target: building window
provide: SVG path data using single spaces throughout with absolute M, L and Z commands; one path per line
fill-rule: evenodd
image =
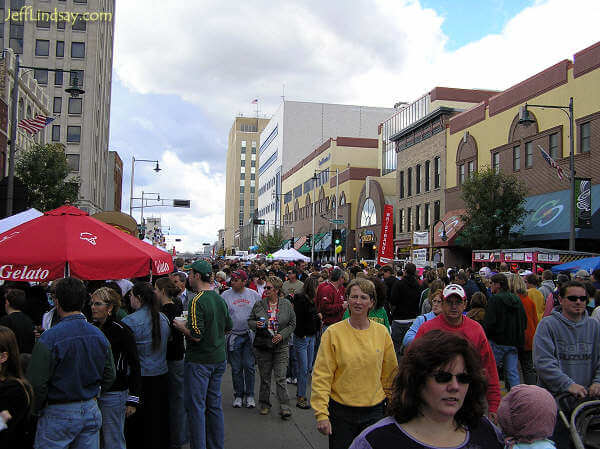
M 53 125 L 52 128 L 52 141 L 56 142 L 60 141 L 60 125 Z
M 61 19 L 57 20 L 57 29 L 60 30 L 64 30 L 66 26 L 66 19 L 65 21 L 62 17 Z
M 255 160 L 251 160 L 251 167 L 255 167 L 256 166 L 256 162 Z
M 72 143 L 79 143 L 81 140 L 81 126 L 67 126 L 67 142 Z
M 248 141 L 243 140 L 241 143 L 241 153 L 245 153 L 246 152 L 247 142 Z
M 255 167 L 251 167 L 251 173 L 255 173 L 255 169 L 256 171 Z M 253 162 L 255 161 L 250 161 Z
M 245 153 L 241 153 L 241 161 L 245 161 Z M 246 164 L 241 164 L 244 165 Z
M 465 179 L 465 166 L 464 164 L 460 164 L 458 167 L 458 184 L 461 185 L 464 183 Z
M 241 180 L 245 180 L 245 173 L 240 173 L 240 178 Z
M 83 87 L 84 85 L 84 71 L 82 70 L 71 70 L 70 73 L 70 77 L 69 84 L 72 85 L 74 80 L 75 76 L 77 77 L 77 82 L 79 87 Z
M 408 168 L 407 171 L 407 196 L 411 196 L 412 194 L 412 168 Z
M 473 175 L 475 171 L 475 161 L 472 161 L 468 162 L 468 175 L 470 179 Z
M 411 232 L 411 212 L 412 212 L 410 207 L 408 208 L 407 209 L 407 232 Z
M 440 206 L 440 202 L 439 200 L 434 202 L 434 222 L 437 222 L 439 219 L 440 221 L 440 212 L 441 214 Z
M 431 204 L 428 203 L 424 204 L 424 225 L 425 229 L 429 229 L 430 221 L 430 205 Z
M 243 157 L 240 162 L 240 165 L 245 167 L 246 163 L 245 159 Z
M 251 146 L 251 154 L 255 155 L 256 153 L 257 147 L 257 143 L 256 141 L 252 141 Z
M 493 170 L 496 172 L 494 173 L 499 173 L 500 171 L 500 156 L 498 152 L 494 153 L 493 152 L 492 162 Z
M 240 186 L 245 186 L 245 180 L 240 180 Z
M 420 230 L 420 205 L 416 205 L 415 208 L 415 230 L 418 231 Z
M 591 130 L 591 122 L 587 122 L 580 126 L 580 153 L 586 153 L 590 152 Z
M 531 168 L 533 165 L 533 142 L 527 142 L 525 145 L 526 157 L 525 164 L 525 168 Z
M 399 196 L 400 198 L 404 198 L 404 171 L 400 171 L 399 176 Z
M 81 31 L 86 31 L 86 22 L 81 15 L 78 15 L 72 26 L 72 30 Z
M 46 85 L 48 82 L 48 71 L 46 70 L 38 69 L 34 69 L 34 77 L 38 82 L 40 84 Z
M 67 154 L 66 157 L 69 170 L 75 172 L 79 172 L 80 156 L 79 154 Z
M 245 190 L 245 187 L 244 186 L 240 186 L 240 193 L 243 194 Z
M 72 42 L 71 47 L 71 57 L 74 58 L 84 58 L 85 56 L 85 43 L 83 42 Z
M 426 192 L 430 191 L 430 162 L 429 160 L 425 162 L 425 190 Z
M 416 184 L 415 188 L 416 194 L 420 194 L 421 192 L 421 166 L 419 163 L 416 167 L 415 180 Z
M 61 112 L 62 106 L 62 97 L 54 97 L 53 106 L 53 113 L 58 114 L 62 113 Z
M 398 224 L 399 225 L 398 228 L 400 233 L 403 232 L 403 209 L 400 209 L 399 211 Z
M 77 115 L 81 115 L 82 111 L 82 98 L 69 98 L 68 111 L 69 114 Z
M 255 180 L 255 176 L 257 176 L 253 173 L 251 173 L 250 179 L 253 180 Z
M 513 170 L 515 171 L 519 171 L 520 169 L 520 159 L 521 157 L 520 146 L 517 146 L 513 148 Z
M 435 189 L 440 188 L 440 158 L 439 156 L 434 158 L 434 187 Z
M 35 55 L 38 56 L 49 56 L 49 46 L 50 42 L 49 40 L 45 40 L 38 39 L 36 40 Z
M 255 187 L 255 183 L 254 176 L 256 175 L 251 175 L 251 179 L 250 184 L 252 188 Z M 253 192 L 254 190 L 252 189 L 251 191 Z
M 57 72 L 54 72 L 54 85 L 57 86 L 62 86 L 63 84 L 63 72 L 61 71 Z
M 9 42 L 10 48 L 17 54 L 23 54 L 23 38 L 16 38 L 10 37 Z M 13 25 L 11 23 L 11 30 Z
M 240 208 L 243 208 L 244 206 L 244 199 L 242 198 L 239 203 L 240 204 Z
M 56 57 L 64 57 L 64 41 L 57 41 L 56 44 Z M 58 73 L 59 73 L 59 72 L 55 72 Z M 60 72 L 61 73 L 62 75 L 62 72 Z
M 551 157 L 555 160 L 557 160 L 560 156 L 559 157 L 558 133 L 554 133 L 549 135 L 549 153 Z
M 37 28 L 50 28 L 50 12 L 42 11 L 36 11 L 37 15 L 37 19 L 36 24 Z
M 240 167 L 240 172 L 243 173 L 245 173 L 245 167 L 243 166 Z
M 252 154 L 251 155 L 251 160 L 254 161 L 256 160 L 256 154 L 254 153 Z

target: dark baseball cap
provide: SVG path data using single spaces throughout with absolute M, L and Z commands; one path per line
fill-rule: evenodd
M 204 260 L 197 260 L 191 264 L 191 269 L 198 273 L 205 274 L 211 274 L 212 272 L 212 267 L 210 263 Z

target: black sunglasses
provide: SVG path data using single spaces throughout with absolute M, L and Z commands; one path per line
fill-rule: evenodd
M 571 296 L 566 296 L 566 300 L 567 299 L 572 302 L 576 302 L 578 300 L 583 301 L 581 302 L 587 303 L 588 299 L 588 297 L 587 296 L 583 296 L 569 295 Z
M 456 377 L 457 382 L 461 384 L 470 384 L 472 381 L 472 376 L 467 373 L 461 373 L 454 375 L 451 373 L 444 371 L 439 371 L 431 375 L 437 383 L 442 384 L 447 383 L 451 381 L 453 377 Z
M 269 286 L 265 286 L 264 289 L 265 290 L 270 290 L 274 287 Z

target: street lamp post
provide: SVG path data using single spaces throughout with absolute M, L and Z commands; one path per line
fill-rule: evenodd
M 153 170 L 158 173 L 161 169 L 159 166 L 159 160 L 154 160 L 136 159 L 133 155 L 132 157 L 131 175 L 130 180 L 130 211 L 129 215 L 132 216 L 133 204 L 133 196 L 134 176 L 134 172 L 135 162 L 146 162 L 157 163 Z
M 540 108 L 559 109 L 566 113 L 569 119 L 570 149 L 569 159 L 570 175 L 570 221 L 569 244 L 569 251 L 575 251 L 575 194 L 575 173 L 574 150 L 574 120 L 573 97 L 570 97 L 569 106 L 526 104 L 521 108 L 520 113 L 519 123 L 527 125 L 534 123 L 534 119 L 530 117 L 528 110 L 529 107 Z
M 8 217 L 13 214 L 14 192 L 15 160 L 16 146 L 17 128 L 18 124 L 17 109 L 19 90 L 19 73 L 21 68 L 35 70 L 44 70 L 54 72 L 68 72 L 74 74 L 69 88 L 64 90 L 70 94 L 72 98 L 76 98 L 80 95 L 86 92 L 79 87 L 79 82 L 76 70 L 51 69 L 32 66 L 20 66 L 19 54 L 15 54 L 15 60 L 13 89 L 11 97 L 11 121 L 10 142 L 8 166 L 7 194 L 6 205 L 6 213 Z
M 447 240 L 447 236 L 445 226 L 445 222 L 440 219 L 439 219 L 434 222 L 434 223 L 431 228 L 431 232 L 429 254 L 429 259 L 430 263 L 433 263 L 433 255 L 434 237 L 434 233 L 435 225 L 438 223 L 442 223 L 442 231 L 441 238 L 442 242 Z

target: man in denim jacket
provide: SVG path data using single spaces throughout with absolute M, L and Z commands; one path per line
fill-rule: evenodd
M 34 389 L 35 405 L 34 409 L 40 415 L 35 441 L 35 449 L 82 448 L 99 448 L 99 432 L 102 421 L 101 414 L 96 402 L 101 389 L 108 390 L 116 378 L 113 357 L 109 342 L 100 329 L 88 323 L 81 311 L 82 306 L 87 294 L 84 284 L 78 279 L 68 277 L 58 281 L 55 288 L 56 311 L 61 318 L 60 322 L 43 333 L 33 350 L 27 376 Z

